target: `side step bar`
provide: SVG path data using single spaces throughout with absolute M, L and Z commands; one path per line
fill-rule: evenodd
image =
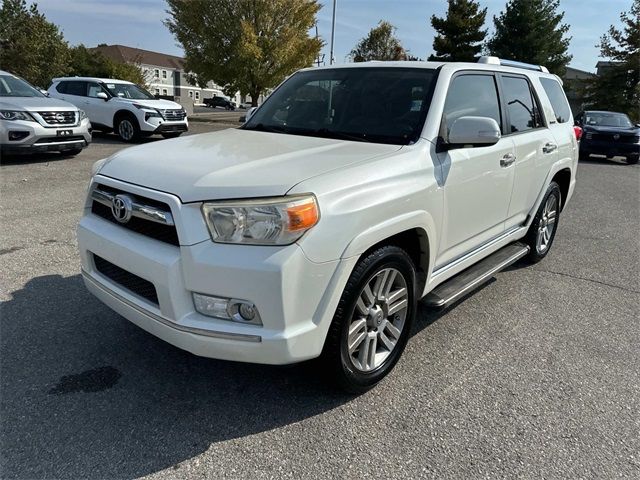
M 498 272 L 502 270 L 528 254 L 530 247 L 521 243 L 513 243 L 501 249 L 438 286 L 427 295 L 421 302 L 430 307 L 443 308 L 461 298 L 468 293 L 486 282 Z

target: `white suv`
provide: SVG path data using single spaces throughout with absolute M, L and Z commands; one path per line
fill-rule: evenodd
M 286 364 L 320 357 L 324 369 L 346 389 L 359 392 L 373 386 L 393 368 L 408 341 L 419 298 L 434 308 L 451 304 L 509 264 L 523 257 L 534 263 L 547 255 L 554 239 L 560 214 L 574 191 L 578 151 L 571 113 L 559 79 L 542 68 L 523 64 L 513 67 L 490 56 L 477 63 L 377 62 L 303 70 L 291 76 L 266 99 L 243 127 L 125 150 L 96 164 L 78 234 L 83 276 L 88 289 L 118 313 L 165 341 L 201 356 L 248 362 Z
M 48 91 L 50 96 L 68 101 L 86 112 L 94 129 L 104 131 L 114 131 L 123 141 L 130 142 L 138 140 L 142 136 L 160 134 L 166 138 L 177 137 L 188 130 L 188 124 L 184 108 L 176 102 L 156 98 L 142 87 L 127 81 L 86 77 L 55 78 Z

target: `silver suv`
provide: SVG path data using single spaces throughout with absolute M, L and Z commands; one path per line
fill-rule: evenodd
M 76 155 L 91 142 L 91 125 L 85 113 L 69 103 L 48 97 L 22 79 L 10 73 L 0 70 L 0 150 L 4 153 L 30 153 L 46 151 L 56 151 L 71 155 Z

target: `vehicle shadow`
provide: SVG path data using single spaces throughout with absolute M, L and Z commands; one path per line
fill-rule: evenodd
M 139 138 L 137 141 L 129 143 L 124 142 L 115 134 L 111 132 L 109 133 L 94 130 L 92 133 L 92 143 L 100 144 L 105 145 L 112 145 L 131 146 L 163 140 L 164 138 L 159 135 L 144 137 Z
M 0 166 L 10 166 L 53 162 L 62 161 L 72 157 L 71 155 L 63 153 L 53 152 L 40 152 L 42 153 L 26 154 L 2 154 L 0 157 Z
M 252 365 L 201 358 L 175 348 L 143 331 L 108 309 L 86 291 L 79 275 L 68 277 L 50 275 L 32 279 L 0 306 L 2 375 L 1 438 L 3 478 L 115 478 L 143 476 L 176 465 L 201 453 L 215 443 L 277 428 L 332 410 L 354 398 L 332 388 L 323 380 L 318 361 L 284 367 Z M 422 307 L 413 334 L 429 326 L 447 312 L 427 312 Z
M 595 157 L 591 157 L 582 159 L 579 160 L 579 164 L 603 164 L 612 165 L 629 166 L 626 161 L 624 157 L 615 157 L 612 159 L 608 159 L 605 157 Z

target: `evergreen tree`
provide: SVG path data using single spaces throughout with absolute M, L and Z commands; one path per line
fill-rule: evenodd
M 590 82 L 587 87 L 586 103 L 592 108 L 624 112 L 637 121 L 640 117 L 640 0 L 634 0 L 629 12 L 621 13 L 622 30 L 612 25 L 607 32 L 601 38 L 599 45 L 601 57 L 614 62 L 611 66 L 603 70 L 601 74 Z
M 433 42 L 433 47 L 435 54 L 430 56 L 428 60 L 443 61 L 475 61 L 477 57 L 481 53 L 487 30 L 483 28 L 485 21 L 487 9 L 481 9 L 477 1 L 473 0 L 449 0 L 446 17 L 442 18 L 432 15 L 431 24 L 437 33 Z
M 4 0 L 0 9 L 0 68 L 22 77 L 31 83 L 42 88 L 47 88 L 52 78 L 66 74 L 68 65 L 69 57 L 68 45 L 58 27 L 47 21 L 44 15 L 39 12 L 36 3 L 27 8 L 25 0 Z
M 408 53 L 402 45 L 400 41 L 395 35 L 396 28 L 390 23 L 386 21 L 380 21 L 377 27 L 372 28 L 367 36 L 359 41 L 351 52 L 350 56 L 354 62 L 363 62 L 373 60 L 385 61 L 400 60 L 406 60 L 408 57 Z
M 559 0 L 509 0 L 504 10 L 498 17 L 494 17 L 495 33 L 486 44 L 490 54 L 502 58 L 509 59 L 546 66 L 552 73 L 563 75 L 572 56 L 567 53 L 571 37 L 565 36 L 569 29 L 568 25 L 562 23 L 564 12 L 558 13 Z

